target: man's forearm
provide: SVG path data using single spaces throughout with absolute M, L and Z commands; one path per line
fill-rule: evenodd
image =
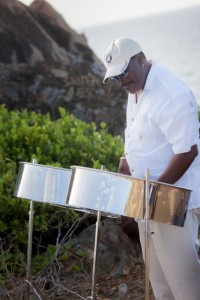
M 198 154 L 198 152 L 197 145 L 194 145 L 190 148 L 192 149 L 188 152 L 179 154 L 175 154 L 169 163 L 167 167 L 164 171 L 157 179 L 157 181 L 163 182 L 166 183 L 173 184 L 180 179 L 187 170 L 195 158 Z

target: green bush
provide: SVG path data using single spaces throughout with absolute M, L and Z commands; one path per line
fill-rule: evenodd
M 28 214 L 30 202 L 27 200 L 16 198 L 13 195 L 20 161 L 30 162 L 35 158 L 39 164 L 68 168 L 72 165 L 84 166 L 98 169 L 104 164 L 109 171 L 117 171 L 118 162 L 123 150 L 123 143 L 121 137 L 114 137 L 109 134 L 105 122 L 98 131 L 94 122 L 89 124 L 82 121 L 60 108 L 60 118 L 54 121 L 52 121 L 49 115 L 42 115 L 38 113 L 25 111 L 20 112 L 16 111 L 8 111 L 4 106 L 0 106 L 0 208 L 0 246 L 1 250 L 0 257 L 0 265 L 7 265 L 11 269 L 21 271 L 17 267 L 17 259 L 22 260 L 19 254 L 16 259 L 15 253 L 26 253 L 28 228 Z M 35 203 L 34 208 L 35 212 L 34 223 L 34 233 L 39 236 L 60 224 L 65 228 L 78 217 L 78 213 L 68 209 L 54 207 L 50 205 Z M 9 249 L 5 257 L 5 250 Z

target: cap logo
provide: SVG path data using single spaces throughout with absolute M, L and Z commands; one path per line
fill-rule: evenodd
M 111 63 L 112 59 L 112 57 L 111 53 L 108 53 L 106 56 L 106 60 L 107 64 Z

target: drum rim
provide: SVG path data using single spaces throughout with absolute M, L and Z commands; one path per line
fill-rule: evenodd
M 71 170 L 81 169 L 86 170 L 93 172 L 95 171 L 96 172 L 108 174 L 113 175 L 120 177 L 126 178 L 132 180 L 137 180 L 146 181 L 145 178 L 132 177 L 134 176 L 119 173 L 106 170 L 104 170 L 92 168 L 81 166 L 72 165 L 70 166 Z M 184 190 L 188 192 L 191 192 L 192 190 L 178 185 L 172 184 L 170 184 L 154 180 L 149 180 L 150 185 L 151 184 L 155 184 L 155 186 L 160 185 L 168 186 L 174 188 L 176 188 Z
M 54 166 L 40 164 L 36 163 L 26 162 L 21 161 L 18 163 L 22 166 L 29 165 L 29 166 L 38 167 L 44 168 L 49 169 L 47 168 L 52 169 L 56 169 L 64 171 L 71 171 L 71 169 L 62 167 Z

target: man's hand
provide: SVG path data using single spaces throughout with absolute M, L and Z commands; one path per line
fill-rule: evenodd
M 119 173 L 127 175 L 131 175 L 131 173 L 127 162 L 125 158 L 126 157 L 124 157 L 120 159 L 118 170 Z

